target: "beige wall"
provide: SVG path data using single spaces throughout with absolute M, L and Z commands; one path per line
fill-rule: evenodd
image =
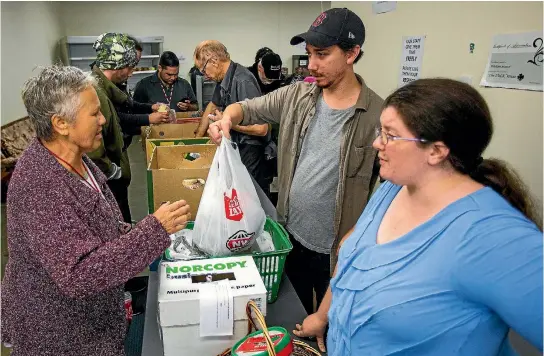
M 359 15 L 366 26 L 367 38 L 363 47 L 365 55 L 356 66 L 357 70 L 377 93 L 385 97 L 397 87 L 401 54 L 402 36 L 426 35 L 422 68 L 422 77 L 447 77 L 458 79 L 462 76 L 472 76 L 472 82 L 488 102 L 494 117 L 495 131 L 493 139 L 484 156 L 501 158 L 511 163 L 520 173 L 529 186 L 532 192 L 541 202 L 543 190 L 543 93 L 518 90 L 479 87 L 479 84 L 488 59 L 489 48 L 494 35 L 539 30 L 543 30 L 543 2 L 397 2 L 397 11 L 377 15 L 373 15 L 371 2 L 332 1 L 332 7 L 347 7 Z M 469 43 L 475 43 L 474 55 L 469 53 Z
M 56 41 L 66 35 L 97 35 L 109 31 L 124 32 L 136 35 L 160 35 L 165 37 L 163 49 L 184 54 L 189 60 L 181 65 L 180 73 L 185 76 L 192 65 L 192 56 L 194 49 L 199 42 L 206 39 L 217 39 L 225 44 L 234 60 L 246 66 L 253 64 L 255 53 L 260 47 L 268 46 L 281 55 L 285 67 L 291 67 L 291 55 L 302 53 L 288 43 L 292 36 L 305 31 L 321 11 L 330 7 L 330 1 L 290 2 L 231 2 L 225 1 L 211 2 L 207 1 L 183 2 L 128 2 L 2 2 L 2 42 L 2 124 L 26 115 L 20 96 L 21 87 L 36 65 L 47 65 L 52 63 Z
M 196 2 L 110 2 L 99 5 L 94 2 L 64 2 L 61 6 L 61 13 L 67 35 L 97 35 L 109 31 L 125 32 L 134 35 L 157 35 L 164 36 L 163 49 L 182 54 L 190 60 L 180 66 L 180 73 L 186 76 L 192 65 L 192 55 L 197 44 L 202 40 L 215 39 L 224 43 L 229 51 L 233 60 L 247 66 L 253 64 L 256 51 L 263 46 L 270 47 L 281 56 L 285 66 L 291 67 L 291 57 L 295 49 L 288 43 L 292 36 L 305 31 L 321 11 L 321 3 L 316 1 L 304 2 L 230 2 L 226 1 L 210 2 L 198 1 Z M 323 6 L 330 7 L 330 2 L 323 2 Z
M 1 120 L 2 124 L 24 117 L 26 113 L 21 97 L 21 89 L 24 83 L 32 74 L 35 67 L 39 65 L 50 65 L 54 60 L 57 42 L 63 34 L 58 15 L 57 3 L 47 2 L 2 2 L 0 5 L 1 13 Z

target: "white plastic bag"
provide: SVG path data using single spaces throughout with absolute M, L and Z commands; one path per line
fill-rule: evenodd
M 214 157 L 200 203 L 192 236 L 193 242 L 200 250 L 213 256 L 228 256 L 249 249 L 259 235 L 263 232 L 266 217 L 249 173 L 241 160 L 238 149 L 230 140 L 223 137 L 222 141 Z

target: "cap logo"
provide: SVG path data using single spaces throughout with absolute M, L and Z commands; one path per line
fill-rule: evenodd
M 313 27 L 317 27 L 322 24 L 324 20 L 325 20 L 327 16 L 325 12 L 324 12 L 320 14 L 313 23 L 312 25 Z
M 355 39 L 355 35 L 351 32 L 348 33 L 348 38 L 353 39 Z
M 271 67 L 270 65 L 270 70 L 274 71 L 278 71 L 282 69 L 281 68 L 278 64 L 277 66 L 272 65 Z

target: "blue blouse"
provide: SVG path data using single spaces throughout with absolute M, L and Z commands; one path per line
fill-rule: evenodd
M 385 181 L 375 193 L 358 221 L 352 234 L 344 243 L 340 252 L 336 276 L 331 280 L 332 302 L 329 312 L 328 355 L 404 355 L 460 355 L 467 356 L 516 355 L 508 340 L 507 334 L 510 326 L 542 351 L 543 336 L 543 235 L 534 224 L 489 187 L 483 188 L 449 205 L 431 219 L 400 238 L 381 245 L 376 244 L 377 231 L 387 209 L 401 187 Z

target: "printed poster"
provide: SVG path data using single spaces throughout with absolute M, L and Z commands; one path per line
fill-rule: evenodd
M 424 41 L 426 36 L 404 36 L 402 39 L 402 45 L 403 45 L 399 78 L 398 87 L 401 87 L 410 82 L 419 79 L 421 74 L 421 69 L 424 46 Z
M 494 37 L 487 65 L 480 84 L 481 86 L 528 90 L 539 91 L 543 91 L 543 33 L 538 31 L 525 33 L 497 35 Z

